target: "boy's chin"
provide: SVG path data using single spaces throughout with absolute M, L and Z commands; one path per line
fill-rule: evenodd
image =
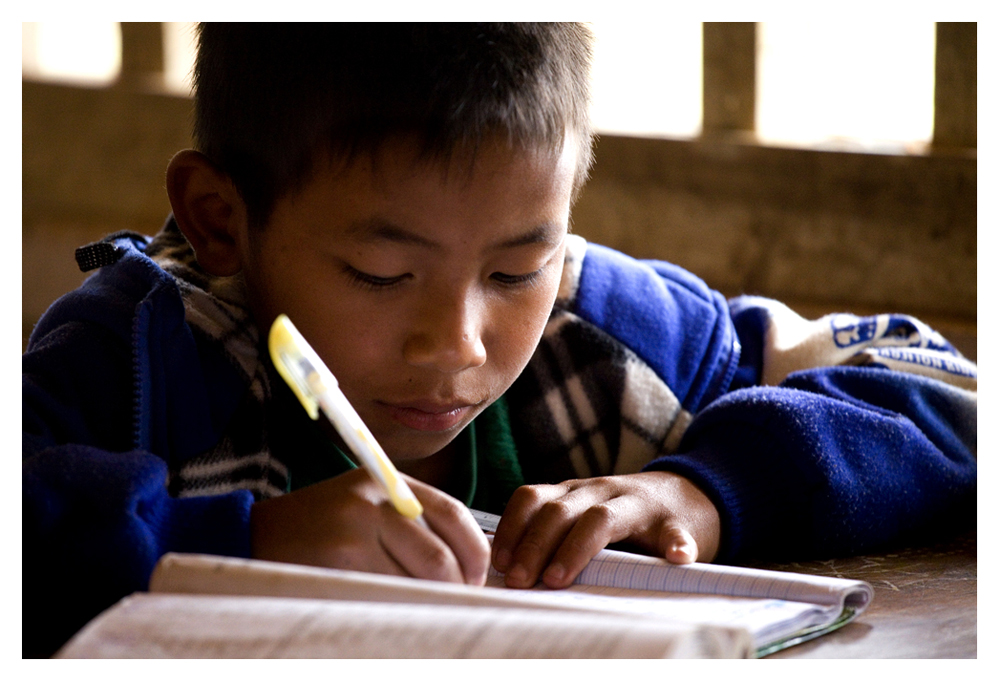
M 456 446 L 456 438 L 462 430 L 459 430 L 452 434 L 436 434 L 434 439 L 425 438 L 409 439 L 405 446 L 395 452 L 387 449 L 387 453 L 400 471 L 417 479 L 443 490 L 453 481 L 455 466 L 460 466 L 456 459 L 464 456 Z
M 433 434 L 433 436 L 421 434 L 423 437 L 408 439 L 408 442 L 390 450 L 386 448 L 391 460 L 398 466 L 403 465 L 408 462 L 416 462 L 428 459 L 446 450 L 450 450 L 461 430 L 457 430 L 454 434 Z

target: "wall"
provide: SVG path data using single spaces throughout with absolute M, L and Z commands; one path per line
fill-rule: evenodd
M 593 176 L 574 213 L 574 229 L 580 234 L 637 256 L 668 259 L 690 269 L 727 294 L 752 293 L 823 307 L 893 310 L 970 321 L 976 319 L 976 159 L 974 153 L 906 156 L 778 149 L 729 142 L 652 140 L 606 137 L 599 140 Z
M 130 229 L 146 233 L 155 232 L 170 211 L 164 187 L 165 170 L 173 153 L 191 145 L 190 133 L 192 104 L 190 99 L 116 89 L 89 89 L 24 81 L 22 87 L 22 345 L 38 317 L 55 298 L 79 285 L 85 276 L 74 261 L 74 249 L 117 230 Z

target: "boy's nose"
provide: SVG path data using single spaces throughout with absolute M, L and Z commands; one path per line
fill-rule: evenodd
M 406 362 L 413 366 L 432 368 L 439 371 L 451 373 L 481 366 L 486 362 L 486 350 L 481 337 L 481 319 L 476 302 L 460 298 L 458 299 L 432 301 L 424 308 L 417 328 L 408 336 L 403 349 Z

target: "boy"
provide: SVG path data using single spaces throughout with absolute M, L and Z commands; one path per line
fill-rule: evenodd
M 589 37 L 581 26 L 209 25 L 202 27 L 196 71 L 196 150 L 179 152 L 166 172 L 173 215 L 155 239 L 120 234 L 80 250 L 80 263 L 101 268 L 82 288 L 56 303 L 37 326 L 23 360 L 24 652 L 49 653 L 99 610 L 146 584 L 154 562 L 166 551 L 210 552 L 481 584 L 491 561 L 512 587 L 563 586 L 606 544 L 622 541 L 675 562 L 816 556 L 855 552 L 970 523 L 976 490 L 976 369 L 934 332 L 911 318 L 837 316 L 810 324 L 773 301 L 745 297 L 728 303 L 694 277 L 666 263 L 636 261 L 568 234 L 571 203 L 588 174 L 592 136 L 586 111 Z M 428 532 L 395 513 L 363 470 L 353 469 L 331 432 L 309 421 L 270 364 L 262 343 L 273 318 L 285 312 L 330 366 L 346 394 L 425 506 Z M 491 552 L 465 507 L 504 513 Z

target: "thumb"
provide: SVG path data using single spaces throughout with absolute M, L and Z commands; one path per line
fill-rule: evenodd
M 660 554 L 666 558 L 670 563 L 679 564 L 688 564 L 697 561 L 699 550 L 694 537 L 685 529 L 672 525 L 664 527 L 661 532 L 659 546 Z

